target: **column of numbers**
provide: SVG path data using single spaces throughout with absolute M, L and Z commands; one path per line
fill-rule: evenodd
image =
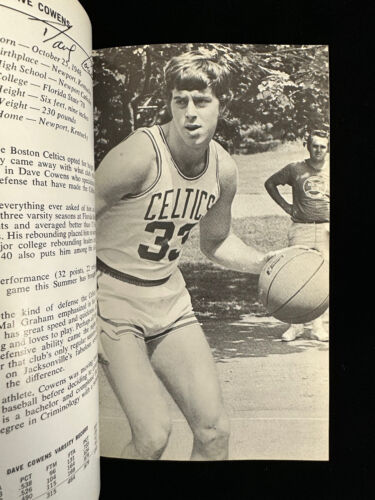
M 57 480 L 56 473 L 57 463 L 56 461 L 46 466 L 47 476 L 47 488 L 46 497 L 49 498 L 56 494 L 57 490 Z
M 83 450 L 84 468 L 86 468 L 89 464 L 90 457 L 89 440 L 89 436 L 88 436 L 84 439 L 83 444 Z
M 73 449 L 68 453 L 68 459 L 67 463 L 68 467 L 68 483 L 72 482 L 75 478 L 76 465 L 75 459 L 75 455 L 76 451 L 77 450 Z
M 20 499 L 23 500 L 31 500 L 33 497 L 32 478 L 32 474 L 30 473 L 20 478 Z
M 98 424 L 96 423 L 94 427 L 94 454 L 97 450 L 98 446 Z

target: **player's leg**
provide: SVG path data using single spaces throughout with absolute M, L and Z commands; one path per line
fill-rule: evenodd
M 210 348 L 199 324 L 197 323 L 180 329 L 160 339 L 151 341 L 147 344 L 152 364 L 156 372 L 184 414 L 192 430 L 194 437 L 194 441 L 191 460 L 223 460 L 228 458 L 229 421 L 224 408 L 215 365 Z
M 101 359 L 105 361 L 103 368 L 109 380 L 128 419 L 132 433 L 132 442 L 123 452 L 123 458 L 159 458 L 167 443 L 170 431 L 170 421 L 167 406 L 161 392 L 161 384 L 154 372 L 149 360 L 143 336 L 144 330 L 144 312 L 136 306 L 143 303 L 141 291 L 136 287 L 99 271 L 98 276 L 98 316 L 97 320 Z
M 123 449 L 122 458 L 158 459 L 162 454 L 168 442 L 171 426 L 167 405 L 161 391 L 161 385 L 152 368 L 143 339 L 138 338 L 130 334 L 124 335 L 117 340 L 113 340 L 102 331 L 101 338 L 103 352 L 108 364 L 104 364 L 103 368 L 114 391 L 128 419 L 132 434 L 132 441 Z

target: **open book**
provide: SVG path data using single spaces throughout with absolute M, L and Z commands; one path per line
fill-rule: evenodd
M 99 497 L 99 456 L 123 457 L 132 435 L 125 413 L 121 390 L 108 372 L 108 339 L 119 340 L 126 331 L 112 320 L 112 333 L 106 331 L 112 306 L 103 299 L 100 320 L 105 335 L 98 362 L 97 329 L 97 269 L 94 171 L 99 164 L 100 192 L 106 202 L 104 185 L 115 183 L 107 180 L 104 168 L 117 158 L 109 155 L 130 134 L 142 127 L 142 137 L 156 154 L 157 180 L 162 175 L 160 166 L 174 161 L 164 124 L 169 122 L 162 90 L 162 69 L 170 58 L 197 47 L 192 44 L 165 44 L 158 47 L 120 47 L 92 52 L 90 20 L 77 0 L 0 0 L 0 449 L 0 500 L 47 498 L 92 500 Z M 308 153 L 298 138 L 300 125 L 326 123 L 328 111 L 328 82 L 327 47 L 282 47 L 275 58 L 274 47 L 228 47 L 218 44 L 201 44 L 207 53 L 218 51 L 233 68 L 243 62 L 242 72 L 254 72 L 254 79 L 239 78 L 234 93 L 237 105 L 246 108 L 248 127 L 238 118 L 220 121 L 203 170 L 208 186 L 199 190 L 179 188 L 177 199 L 155 192 L 145 218 L 155 246 L 139 246 L 140 257 L 156 263 L 166 256 L 170 265 L 181 256 L 171 242 L 187 243 L 181 266 L 196 316 L 185 313 L 149 335 L 137 325 L 127 325 L 134 337 L 146 341 L 194 323 L 202 323 L 208 339 L 232 430 L 227 458 L 328 460 L 328 345 L 307 336 L 293 344 L 280 341 L 288 326 L 269 315 L 257 298 L 257 268 L 247 268 L 248 274 L 222 270 L 197 251 L 199 244 L 195 225 L 219 199 L 221 183 L 211 185 L 208 175 L 217 158 L 235 156 L 241 177 L 232 209 L 235 231 L 249 244 L 259 247 L 259 255 L 288 246 L 289 217 L 268 195 L 263 186 L 266 179 L 287 164 L 302 164 Z M 185 408 L 164 377 L 160 392 L 172 422 L 168 445 L 162 449 L 162 460 L 189 460 L 196 444 L 186 419 Z M 134 284 L 120 265 L 117 270 L 104 258 L 98 267 L 99 273 L 142 289 L 142 302 L 160 293 L 155 284 L 163 284 L 157 268 L 148 279 L 141 275 Z M 323 175 L 311 176 L 305 190 L 311 200 L 329 200 Z M 286 72 L 285 55 L 301 52 L 293 61 L 301 71 L 299 80 Z M 188 227 L 164 222 L 169 212 L 175 221 L 189 210 L 195 222 Z M 309 80 L 298 64 L 307 52 L 311 70 L 319 73 L 319 86 L 311 73 Z M 149 189 L 124 193 L 128 200 L 141 198 Z M 244 99 L 250 85 L 258 109 Z M 291 192 L 286 185 L 279 191 L 292 206 Z M 188 134 L 195 137 L 198 125 L 188 125 Z M 175 106 L 185 106 L 184 96 L 176 96 Z M 193 103 L 202 107 L 208 103 L 205 95 Z M 107 250 L 102 238 L 99 251 L 105 256 Z M 282 109 L 285 124 L 275 122 Z M 258 126 L 261 114 L 270 118 Z M 176 277 L 174 287 L 185 287 Z M 99 219 L 103 233 L 107 220 Z M 108 241 L 122 235 L 110 233 Z M 202 173 L 186 179 L 196 181 Z

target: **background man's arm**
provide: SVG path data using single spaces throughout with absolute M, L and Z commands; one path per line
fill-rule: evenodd
M 270 256 L 265 254 L 246 244 L 231 231 L 231 208 L 237 185 L 237 168 L 235 163 L 228 155 L 224 162 L 221 162 L 220 183 L 221 190 L 219 199 L 200 222 L 200 244 L 202 252 L 212 261 L 225 267 L 233 270 L 255 274 L 259 274 L 263 266 Z
M 288 215 L 292 215 L 293 205 L 287 202 L 283 196 L 279 193 L 278 186 L 286 183 L 284 179 L 287 167 L 274 174 L 265 181 L 265 187 L 268 193 L 271 197 Z

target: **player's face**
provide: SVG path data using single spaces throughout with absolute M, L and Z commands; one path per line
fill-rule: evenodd
M 171 101 L 171 111 L 173 119 L 173 123 L 179 135 L 186 145 L 192 147 L 206 145 L 212 138 L 215 132 L 218 120 L 220 108 L 220 104 L 218 99 L 209 87 L 203 90 L 173 90 Z
M 315 162 L 323 162 L 325 158 L 328 151 L 328 139 L 326 138 L 321 137 L 317 136 L 313 136 L 309 145 L 308 150 L 310 154 L 310 158 Z

